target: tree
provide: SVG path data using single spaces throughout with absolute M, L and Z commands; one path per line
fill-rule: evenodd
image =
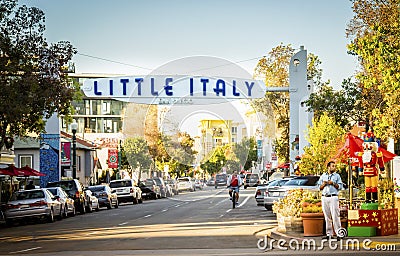
M 353 10 L 355 14 L 348 27 L 347 36 L 352 40 L 348 45 L 349 53 L 358 56 L 361 65 L 361 69 L 357 74 L 359 85 L 362 89 L 363 99 L 363 105 L 366 111 L 366 119 L 373 128 L 375 135 L 384 139 L 391 137 L 395 139 L 400 139 L 400 106 L 398 103 L 400 99 L 400 33 L 400 9 L 398 0 L 352 0 L 353 4 Z
M 149 154 L 148 147 L 146 140 L 141 137 L 135 137 L 131 138 L 128 138 L 124 141 L 123 146 L 127 159 L 130 164 L 134 169 L 139 168 L 139 181 L 141 177 L 141 173 L 143 169 L 149 169 L 152 162 L 152 160 Z
M 275 149 L 277 156 L 287 162 L 289 162 L 289 122 L 290 118 L 289 107 L 289 92 L 282 92 L 278 93 L 272 92 L 267 92 L 265 97 L 261 99 L 252 102 L 255 109 L 267 116 L 271 116 L 271 106 L 272 108 L 274 117 L 275 118 L 279 136 L 275 141 Z M 289 87 L 289 66 L 290 60 L 296 50 L 290 45 L 285 45 L 281 44 L 273 49 L 267 54 L 269 55 L 260 59 L 255 69 L 255 77 L 259 77 L 263 79 L 267 87 Z M 317 56 L 311 53 L 309 53 L 307 57 L 307 76 L 308 80 L 313 79 L 316 86 L 321 86 L 324 84 L 321 79 L 322 75 L 322 69 L 318 66 L 322 63 Z
M 364 109 L 362 105 L 362 93 L 360 88 L 349 78 L 344 80 L 342 84 L 342 90 L 334 91 L 332 86 L 328 85 L 323 85 L 315 92 L 310 95 L 309 99 L 305 102 L 310 112 L 314 112 L 314 119 L 318 121 L 320 117 L 325 114 L 333 118 L 338 125 L 347 130 L 350 129 L 354 122 L 361 121 L 365 121 Z
M 235 144 L 234 148 L 233 146 L 233 151 L 237 160 L 240 164 L 244 170 L 249 170 L 252 166 L 253 161 L 257 161 L 257 152 L 256 143 L 255 139 L 252 137 L 248 139 L 244 138 L 240 143 Z
M 69 42 L 64 41 L 48 45 L 44 37 L 45 25 L 45 15 L 40 9 L 33 7 L 29 8 L 24 5 L 17 8 L 17 0 L 0 0 L 0 85 L 1 89 L 0 100 L 0 149 L 8 141 L 15 136 L 23 136 L 30 132 L 39 133 L 43 131 L 45 123 L 44 118 L 48 118 L 55 112 L 61 115 L 69 115 L 71 111 L 71 103 L 77 90 L 77 86 L 69 81 L 67 74 L 68 64 L 76 50 Z
M 301 160 L 299 164 L 299 169 L 302 174 L 321 174 L 323 171 L 328 161 L 333 159 L 337 153 L 338 145 L 343 144 L 345 130 L 339 126 L 341 125 L 336 124 L 334 118 L 330 117 L 326 114 L 322 114 L 318 120 L 314 118 L 311 126 L 308 127 L 306 138 L 310 145 L 304 148 L 304 153 L 301 157 Z

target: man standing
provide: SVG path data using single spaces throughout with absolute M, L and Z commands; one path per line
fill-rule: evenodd
M 332 224 L 337 235 L 340 228 L 341 228 L 340 215 L 339 200 L 338 196 L 339 190 L 343 189 L 343 184 L 340 175 L 336 173 L 336 166 L 335 162 L 331 161 L 327 165 L 328 172 L 322 174 L 318 182 L 318 184 L 322 193 L 322 207 L 325 219 L 326 225 L 326 231 L 327 239 L 330 239 L 333 235 Z

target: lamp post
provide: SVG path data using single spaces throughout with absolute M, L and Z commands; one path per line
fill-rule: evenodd
M 72 171 L 73 179 L 76 179 L 76 134 L 78 126 L 78 125 L 74 119 L 72 124 L 71 122 L 72 138 L 72 146 L 73 144 L 72 153 Z

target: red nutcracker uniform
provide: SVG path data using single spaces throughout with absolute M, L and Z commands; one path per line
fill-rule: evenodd
M 383 173 L 384 169 L 383 154 L 378 151 L 378 144 L 375 140 L 374 136 L 372 132 L 368 132 L 364 138 L 363 148 L 363 152 L 358 152 L 359 164 L 359 171 L 361 175 L 364 175 L 365 181 L 366 202 L 378 202 L 378 170 Z

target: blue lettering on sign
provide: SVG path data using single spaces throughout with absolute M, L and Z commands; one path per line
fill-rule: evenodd
M 161 95 L 179 97 L 196 96 L 196 92 L 199 91 L 205 97 L 211 94 L 218 96 L 238 98 L 243 96 L 252 97 L 253 91 L 257 82 L 253 80 L 215 78 L 197 77 L 187 77 L 185 80 L 180 78 L 162 76 L 162 79 L 164 83 L 162 87 L 160 85 L 161 81 L 157 81 L 161 78 L 155 77 L 150 77 L 114 78 L 98 80 L 93 80 L 93 89 L 92 96 L 114 96 L 118 97 L 127 96 L 127 94 L 146 97 L 152 96 L 157 97 Z M 118 82 L 121 87 L 117 86 Z
M 123 90 L 123 95 L 127 95 L 127 90 L 126 85 L 129 81 L 129 79 L 120 79 L 121 84 L 122 82 Z
M 155 91 L 154 84 L 154 78 L 151 78 L 151 94 L 154 96 L 158 96 L 158 91 Z
M 190 96 L 193 96 L 194 94 L 194 90 L 193 85 L 194 87 L 193 82 L 193 78 L 190 78 Z
M 102 92 L 98 91 L 98 85 L 97 81 L 94 81 L 94 94 L 97 95 L 102 95 Z
M 240 96 L 240 93 L 236 92 L 236 82 L 234 79 L 232 83 L 233 85 L 233 96 Z
M 110 95 L 113 95 L 113 80 L 110 80 L 109 83 L 109 87 Z
M 253 85 L 254 87 L 254 82 L 251 82 L 250 86 L 249 83 L 246 81 L 245 81 L 247 89 L 248 89 L 248 96 L 251 96 L 251 92 Z
M 141 95 L 141 83 L 143 82 L 143 78 L 136 78 L 135 81 L 138 85 L 138 95 Z
M 225 81 L 221 79 L 218 79 L 216 83 L 216 87 L 214 88 L 214 92 L 215 92 L 218 97 L 221 92 L 223 97 L 224 95 L 225 97 Z M 220 84 L 223 87 L 221 88 L 220 89 Z
M 203 96 L 206 96 L 207 86 L 208 81 L 209 83 L 209 79 L 208 79 L 203 78 L 199 80 L 203 83 Z
M 166 78 L 165 83 L 165 84 L 164 88 L 167 96 L 173 96 L 173 90 L 172 92 L 173 87 L 168 84 L 172 82 L 173 82 L 173 78 Z

